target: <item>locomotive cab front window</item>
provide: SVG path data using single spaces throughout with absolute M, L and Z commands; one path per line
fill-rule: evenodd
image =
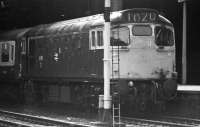
M 129 28 L 127 27 L 122 27 L 118 28 L 112 29 L 111 38 L 111 46 L 125 46 L 129 45 L 130 41 L 130 39 Z
M 164 27 L 161 27 L 159 26 L 155 28 L 155 39 L 156 45 L 161 46 L 173 46 L 174 44 L 174 40 L 173 31 L 168 28 Z
M 6 42 L 0 42 L 0 66 L 9 66 L 14 65 L 15 51 L 14 46 L 15 48 L 15 42 L 13 41 L 10 41 Z
M 133 36 L 152 36 L 152 30 L 151 26 L 147 25 L 134 25 L 132 29 Z

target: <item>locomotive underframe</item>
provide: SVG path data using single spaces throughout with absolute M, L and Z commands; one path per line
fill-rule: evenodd
M 27 104 L 39 104 L 52 102 L 55 103 L 64 103 L 76 106 L 79 106 L 79 108 L 95 111 L 98 109 L 98 97 L 103 94 L 103 82 L 93 82 L 87 81 L 83 82 L 73 81 L 53 81 L 55 82 L 49 81 L 49 82 L 42 80 L 26 80 L 21 85 L 23 86 L 21 90 L 24 96 L 24 102 Z M 143 80 L 134 81 L 134 85 L 130 86 L 129 85 L 130 80 L 111 80 L 111 94 L 118 92 L 120 96 L 120 102 L 124 110 L 133 111 L 141 111 L 152 110 L 157 109 L 157 105 L 163 104 L 167 100 L 159 93 L 163 93 L 162 87 L 163 81 L 159 80 L 151 80 L 141 81 Z

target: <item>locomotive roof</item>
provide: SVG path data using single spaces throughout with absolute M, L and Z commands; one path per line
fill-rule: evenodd
M 74 19 L 70 20 L 61 21 L 53 23 L 40 25 L 33 27 L 24 29 L 20 29 L 7 32 L 2 35 L 0 35 L 0 38 L 18 38 L 24 35 L 31 37 L 39 36 L 43 36 L 60 34 L 76 32 L 85 32 L 94 27 L 103 26 L 104 20 L 103 14 L 98 14 L 96 15 L 95 15 L 79 18 Z M 130 17 L 128 17 L 131 13 L 140 12 L 151 12 L 157 15 L 156 21 L 152 22 L 153 23 L 159 23 L 166 24 L 172 26 L 172 23 L 164 17 L 160 15 L 159 14 L 156 10 L 152 9 L 142 8 L 133 8 L 135 9 L 130 9 L 114 12 L 111 13 L 111 23 L 114 24 L 128 23 L 132 23 L 132 21 L 128 21 Z
M 53 34 L 53 35 L 62 33 L 67 33 L 78 32 L 82 31 L 83 32 L 89 30 L 89 28 L 100 26 L 102 26 L 104 22 L 103 14 L 96 14 L 98 15 L 94 15 L 80 18 L 69 20 L 52 23 L 51 24 L 39 25 L 30 30 L 27 34 L 27 36 L 42 36 L 49 35 Z M 125 15 L 127 16 L 129 12 L 147 11 L 156 13 L 156 14 L 158 17 L 155 23 L 157 22 L 158 23 L 167 24 L 171 26 L 172 26 L 172 23 L 168 20 L 159 14 L 156 10 L 152 9 L 142 8 L 136 8 L 134 9 L 130 9 L 114 12 L 111 13 L 111 23 L 114 24 L 122 23 L 126 23 Z

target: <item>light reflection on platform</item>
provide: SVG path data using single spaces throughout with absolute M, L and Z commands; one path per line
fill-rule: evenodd
M 180 91 L 185 92 L 183 91 L 188 92 L 199 92 L 200 94 L 200 85 L 196 84 L 197 85 L 191 85 L 187 84 L 187 85 L 178 84 L 177 91 Z

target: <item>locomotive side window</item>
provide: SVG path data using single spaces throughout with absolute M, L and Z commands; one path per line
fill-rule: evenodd
M 89 34 L 90 38 L 90 48 L 91 50 L 98 49 L 103 49 L 103 30 L 101 29 L 95 29 L 90 31 L 90 36 Z
M 103 46 L 103 31 L 97 31 L 97 46 Z
M 6 42 L 0 42 L 0 66 L 9 66 L 14 65 L 15 53 L 15 47 L 14 49 L 15 45 L 15 42 L 13 41 L 8 41 Z
M 155 36 L 156 44 L 159 46 L 173 46 L 174 44 L 174 42 L 173 31 L 165 27 L 159 27 L 161 26 L 155 28 Z
M 132 29 L 132 32 L 134 36 L 152 36 L 152 30 L 151 26 L 147 25 L 134 25 Z
M 95 31 L 90 32 L 92 33 L 91 37 L 92 35 L 91 39 L 92 43 L 91 41 L 92 44 L 92 47 L 95 47 L 96 46 L 96 42 Z
M 129 44 L 130 40 L 130 36 L 128 27 L 122 27 L 118 28 L 112 29 L 111 38 L 111 46 L 127 46 Z

